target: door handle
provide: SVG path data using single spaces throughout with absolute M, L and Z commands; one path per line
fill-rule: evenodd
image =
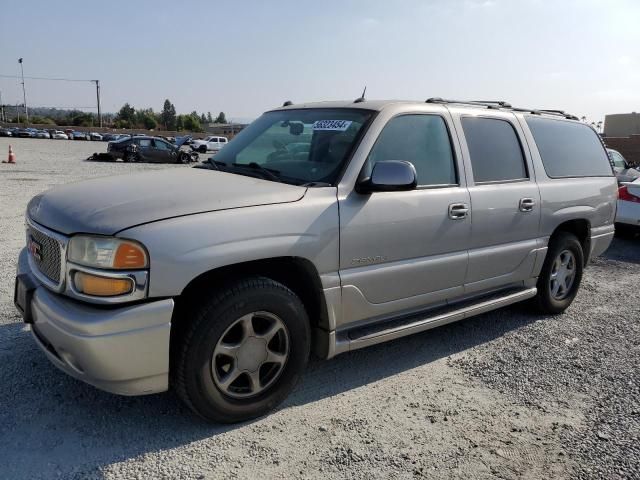
M 450 219 L 457 220 L 463 219 L 467 217 L 469 210 L 469 206 L 464 203 L 455 203 L 449 205 L 448 210 L 448 215 Z
M 521 198 L 519 202 L 519 210 L 522 212 L 532 212 L 536 203 L 534 199 L 532 198 Z

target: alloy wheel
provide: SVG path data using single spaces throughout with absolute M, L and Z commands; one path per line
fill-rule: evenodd
M 233 398 L 247 398 L 255 396 L 265 391 L 277 380 L 283 371 L 288 358 L 290 349 L 289 334 L 283 321 L 276 315 L 263 311 L 257 311 L 245 315 L 234 321 L 219 339 L 214 349 L 211 361 L 211 371 L 215 385 L 225 394 Z
M 563 250 L 556 258 L 553 263 L 549 280 L 549 287 L 551 296 L 556 300 L 562 300 L 568 296 L 573 285 L 576 275 L 576 262 L 575 255 L 569 250 Z

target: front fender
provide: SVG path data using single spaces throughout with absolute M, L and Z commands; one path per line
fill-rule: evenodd
M 149 251 L 150 267 L 149 297 L 171 297 L 179 295 L 192 280 L 202 274 L 221 267 L 257 260 L 279 257 L 300 257 L 312 262 L 321 276 L 337 272 L 339 253 L 339 219 L 335 188 L 311 188 L 303 199 L 296 202 L 232 209 L 186 216 L 159 221 L 122 231 L 119 235 L 142 242 Z

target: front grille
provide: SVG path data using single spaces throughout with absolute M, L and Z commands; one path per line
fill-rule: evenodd
M 34 228 L 29 226 L 27 231 L 28 237 L 30 257 L 41 273 L 56 284 L 60 283 L 61 267 L 61 245 L 57 240 Z M 31 245 L 31 240 L 35 241 L 37 245 Z

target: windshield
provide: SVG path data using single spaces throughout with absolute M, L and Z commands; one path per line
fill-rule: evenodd
M 234 165 L 245 166 L 270 170 L 284 181 L 298 184 L 317 183 L 333 184 L 342 170 L 344 163 L 364 131 L 364 127 L 372 116 L 374 112 L 361 109 L 304 109 L 276 111 L 265 113 L 238 135 L 215 156 L 215 162 L 230 166 Z

